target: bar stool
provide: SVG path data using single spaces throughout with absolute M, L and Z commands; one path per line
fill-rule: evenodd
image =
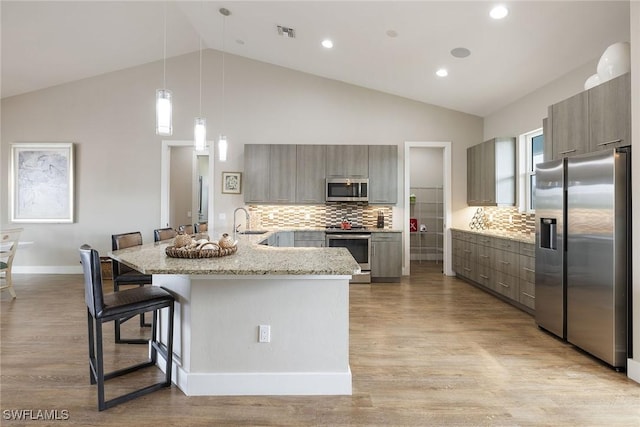
M 139 286 L 150 285 L 152 282 L 152 276 L 141 273 L 119 262 L 113 261 L 112 266 L 112 273 L 114 292 L 120 291 L 120 287 L 128 285 Z M 141 232 L 130 232 L 126 233 L 112 235 L 112 250 L 118 250 L 136 246 L 143 244 Z M 148 340 L 138 339 L 127 339 L 121 338 L 121 324 L 130 318 L 115 319 L 115 343 L 142 344 L 146 344 Z M 140 327 L 147 327 L 152 325 L 145 322 L 144 312 L 140 316 Z
M 100 260 L 99 253 L 88 245 L 83 245 L 79 250 L 84 276 L 85 300 L 87 307 L 90 383 L 98 386 L 98 410 L 102 411 L 114 406 L 171 385 L 171 379 L 173 355 L 173 323 L 175 298 L 167 291 L 159 287 L 153 286 L 128 289 L 105 295 L 103 293 Z M 128 367 L 105 373 L 104 368 L 103 340 L 102 329 L 104 323 L 117 320 L 125 317 L 129 318 L 145 312 L 152 312 L 152 323 L 150 345 L 150 356 L 148 360 Z M 158 352 L 166 361 L 165 380 L 105 401 L 105 381 L 145 368 L 156 365 Z M 167 346 L 163 345 L 158 339 L 157 323 L 160 309 L 168 308 Z
M 162 228 L 160 229 L 155 229 L 154 232 L 154 242 L 158 242 L 163 240 L 167 240 L 173 238 L 177 235 L 177 231 L 172 228 Z
M 194 226 L 191 224 L 185 224 L 187 225 L 183 225 L 179 226 L 178 231 L 182 233 L 190 235 L 194 234 Z
M 18 245 L 20 234 L 23 229 L 21 228 L 17 228 L 15 229 L 0 230 L 0 243 L 2 246 L 0 249 L 0 274 L 4 275 L 4 284 L 0 286 L 1 290 L 7 289 L 14 300 L 17 296 L 13 287 L 12 276 L 12 265 Z

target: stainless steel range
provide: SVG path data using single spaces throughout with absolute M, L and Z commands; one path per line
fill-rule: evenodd
M 371 267 L 371 232 L 365 228 L 353 226 L 351 229 L 343 229 L 340 227 L 326 227 L 326 247 L 344 247 L 348 249 L 361 268 L 361 274 L 355 275 L 351 279 L 350 283 L 371 283 L 371 277 L 370 271 Z

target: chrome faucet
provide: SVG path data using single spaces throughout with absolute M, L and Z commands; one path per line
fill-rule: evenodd
M 233 233 L 233 237 L 234 241 L 236 239 L 236 235 L 241 224 L 236 225 L 236 213 L 240 210 L 244 211 L 246 216 L 246 229 L 247 231 L 250 227 L 250 216 L 248 212 L 245 208 L 241 207 L 234 209 L 233 220 L 234 218 L 233 229 L 234 229 Z

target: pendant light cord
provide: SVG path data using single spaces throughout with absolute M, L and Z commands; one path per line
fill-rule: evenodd
M 199 116 L 202 116 L 201 110 L 202 102 L 202 38 L 200 35 L 199 42 L 199 51 L 200 49 L 199 56 Z
M 225 31 L 226 15 L 223 15 L 222 32 L 222 104 L 223 108 L 222 111 L 222 129 L 224 129 L 225 115 Z
M 163 32 L 164 36 L 163 45 L 163 89 L 166 88 L 166 54 L 167 38 L 166 31 L 167 9 L 167 4 L 165 0 L 163 10 Z

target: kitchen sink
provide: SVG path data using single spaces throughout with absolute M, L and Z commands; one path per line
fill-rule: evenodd
M 268 232 L 267 230 L 245 230 L 247 231 L 238 232 L 238 234 L 247 235 L 259 235 L 264 234 Z

